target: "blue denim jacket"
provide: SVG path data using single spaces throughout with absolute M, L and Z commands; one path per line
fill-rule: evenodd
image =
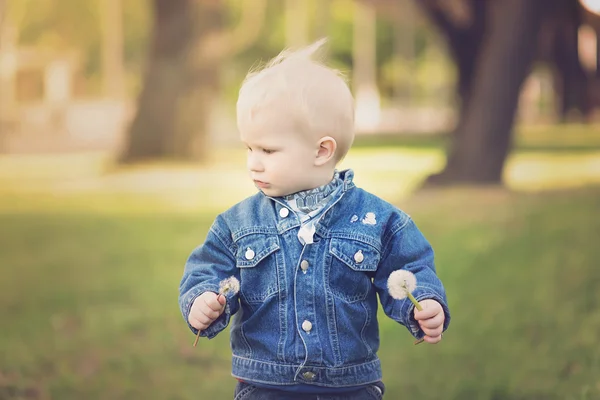
M 403 268 L 415 274 L 418 284 L 412 295 L 418 300 L 434 299 L 442 305 L 446 316 L 444 331 L 448 327 L 450 317 L 444 288 L 435 271 L 433 250 L 409 216 L 394 206 L 354 185 L 352 170 L 340 173 L 344 182 L 342 192 L 323 214 L 317 225 L 313 243 L 303 246 L 298 239 L 299 219 L 284 201 L 259 193 L 237 204 L 216 218 L 203 244 L 194 250 L 188 259 L 180 286 L 179 304 L 186 322 L 194 299 L 206 291 L 218 292 L 221 280 L 234 276 L 240 281 L 240 292 L 227 294 L 227 302 L 224 313 L 200 334 L 211 339 L 231 323 L 232 375 L 243 380 L 273 385 L 310 384 L 325 387 L 340 387 L 362 385 L 382 380 L 381 369 L 378 357 L 379 339 L 377 316 L 377 294 L 387 316 L 408 328 L 414 337 L 421 338 L 424 334 L 413 317 L 413 306 L 409 299 L 395 300 L 387 291 L 387 280 L 391 272 Z

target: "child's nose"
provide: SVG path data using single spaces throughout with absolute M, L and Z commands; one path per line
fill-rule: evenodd
M 261 161 L 258 155 L 257 156 L 255 152 L 250 152 L 248 155 L 247 162 L 247 166 L 250 171 L 255 172 L 262 172 L 263 170 L 263 166 Z

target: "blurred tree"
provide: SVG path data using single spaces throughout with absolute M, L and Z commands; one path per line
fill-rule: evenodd
M 6 3 L 6 19 L 16 30 L 19 45 L 54 52 L 66 51 L 79 56 L 83 64 L 80 90 L 88 96 L 99 95 L 108 85 L 113 89 L 107 90 L 114 93 L 122 91 L 125 84 L 129 88 L 137 85 L 141 62 L 141 49 L 145 48 L 149 16 L 147 0 L 90 0 L 86 1 L 74 0 L 18 0 L 13 1 L 1 0 Z M 111 83 L 103 82 L 105 75 L 110 77 Z M 112 54 L 111 61 L 107 63 L 106 54 Z M 123 18 L 121 27 L 118 18 Z M 122 75 L 126 73 L 127 81 Z
M 355 121 L 357 129 L 371 129 L 379 124 L 381 111 L 380 104 L 380 96 L 377 84 L 376 75 L 377 68 L 376 47 L 376 9 L 366 2 L 356 2 L 354 12 L 353 51 L 353 64 L 352 79 L 354 91 L 356 116 Z
M 581 0 L 580 3 L 582 4 L 581 19 L 582 24 L 580 33 L 582 33 L 589 41 L 583 50 L 582 59 L 585 58 L 586 70 L 589 80 L 587 86 L 587 99 L 589 107 L 592 109 L 591 117 L 593 118 L 593 111 L 600 108 L 600 3 L 594 0 Z M 595 40 L 595 49 L 592 47 Z
M 582 25 L 583 8 L 578 1 L 564 1 L 550 14 L 544 24 L 540 37 L 541 45 L 539 51 L 541 60 L 548 62 L 553 68 L 555 77 L 555 91 L 558 102 L 557 114 L 561 121 L 565 121 L 573 115 L 577 115 L 584 120 L 588 118 L 592 110 L 588 94 L 588 88 L 591 77 L 582 66 L 579 51 L 579 30 Z
M 123 98 L 125 87 L 125 75 L 123 57 L 123 19 L 122 0 L 104 0 L 102 3 L 101 21 L 103 38 L 102 43 L 102 62 L 103 94 L 108 97 Z
M 10 100 L 7 99 L 9 94 L 5 87 L 7 84 L 8 79 L 5 75 L 5 72 L 0 69 L 0 87 L 4 87 L 4 90 L 0 91 L 0 147 L 2 144 L 2 137 L 4 133 L 6 121 L 4 120 L 9 119 L 5 116 L 6 112 L 7 104 Z M 6 0 L 0 0 L 0 68 L 2 68 L 1 64 L 3 63 L 3 56 L 5 36 L 4 32 L 6 28 L 5 24 L 6 10 Z M 11 89 L 10 94 L 12 98 L 12 87 Z
M 309 38 L 309 5 L 307 0 L 285 0 L 285 31 L 286 47 L 300 47 L 308 44 Z
M 6 13 L 6 4 L 7 0 L 0 0 L 0 31 L 1 33 Z
M 504 164 L 511 145 L 512 133 L 521 87 L 530 70 L 537 48 L 537 39 L 544 17 L 555 10 L 556 5 L 573 0 L 506 0 L 501 3 L 486 1 L 485 18 L 489 18 L 489 27 L 480 41 L 472 38 L 468 44 L 473 62 L 465 63 L 473 67 L 463 99 L 463 107 L 449 148 L 446 167 L 441 173 L 429 177 L 427 183 L 432 184 L 465 183 L 480 184 L 501 182 Z M 483 3 L 477 0 L 457 0 L 452 2 L 461 5 L 465 14 L 474 16 L 476 11 Z M 423 3 L 427 7 L 438 7 L 442 1 L 430 0 Z
M 458 116 L 460 120 L 464 116 L 471 91 L 477 60 L 486 31 L 486 27 L 489 23 L 487 12 L 491 0 L 452 0 L 448 1 L 432 0 L 417 1 L 417 3 L 442 34 L 446 41 L 449 53 L 456 65 L 458 75 L 457 79 L 456 90 L 460 103 Z M 461 134 L 457 130 L 456 134 Z
M 99 8 L 97 2 L 84 2 L 77 0 L 22 0 L 9 2 L 9 10 L 12 14 L 12 19 L 16 24 L 19 30 L 19 44 L 38 46 L 61 50 L 77 48 L 84 49 L 98 46 L 100 39 L 98 19 Z
M 450 54 L 456 64 L 458 73 L 457 94 L 460 101 L 458 120 L 449 145 L 446 165 L 443 171 L 428 178 L 427 183 L 436 185 L 458 183 L 484 184 L 501 182 L 504 164 L 511 145 L 512 131 L 517 109 L 521 87 L 530 70 L 538 51 L 538 39 L 543 21 L 559 13 L 576 0 L 507 0 L 500 2 L 488 0 L 415 0 L 446 40 Z M 382 9 L 389 8 L 392 0 L 374 0 Z M 568 63 L 573 64 L 572 59 Z
M 318 0 L 316 3 L 316 9 L 315 28 L 314 30 L 316 39 L 329 36 L 331 22 L 331 6 L 332 8 L 331 0 Z
M 261 29 L 266 0 L 243 1 L 240 20 L 235 29 L 226 30 L 227 7 L 223 0 L 153 0 L 154 19 L 151 40 L 143 87 L 138 99 L 137 112 L 130 127 L 125 149 L 120 159 L 123 164 L 149 159 L 167 158 L 203 160 L 207 151 L 207 131 L 211 108 L 218 94 L 221 67 L 224 60 L 253 42 Z
M 16 107 L 16 84 L 15 80 L 16 66 L 14 62 L 14 55 L 17 49 L 18 35 L 18 30 L 27 4 L 26 0 L 19 4 L 10 3 L 6 0 L 0 0 L 0 143 L 4 133 L 13 129 L 15 125 Z

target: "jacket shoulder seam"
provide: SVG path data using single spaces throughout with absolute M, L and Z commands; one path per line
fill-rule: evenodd
M 215 221 L 211 227 L 210 230 L 221 244 L 224 247 L 228 250 L 232 257 L 234 257 L 235 253 L 233 250 L 234 242 L 230 240 L 225 239 L 225 236 L 217 226 Z
M 404 217 L 399 221 L 392 226 L 385 238 L 383 248 L 386 249 L 395 236 L 405 228 L 413 219 L 407 214 L 402 212 L 400 215 Z

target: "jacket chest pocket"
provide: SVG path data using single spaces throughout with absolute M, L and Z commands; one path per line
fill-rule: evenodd
M 261 234 L 251 234 L 241 238 L 237 241 L 236 264 L 240 271 L 240 293 L 247 302 L 252 303 L 260 303 L 270 296 L 278 292 L 277 263 L 277 253 L 280 248 L 277 236 Z
M 330 243 L 329 251 L 331 262 L 329 266 L 328 281 L 329 288 L 333 295 L 347 302 L 363 301 L 372 289 L 372 277 L 378 266 L 381 256 L 379 251 L 370 245 L 358 240 L 333 238 Z

